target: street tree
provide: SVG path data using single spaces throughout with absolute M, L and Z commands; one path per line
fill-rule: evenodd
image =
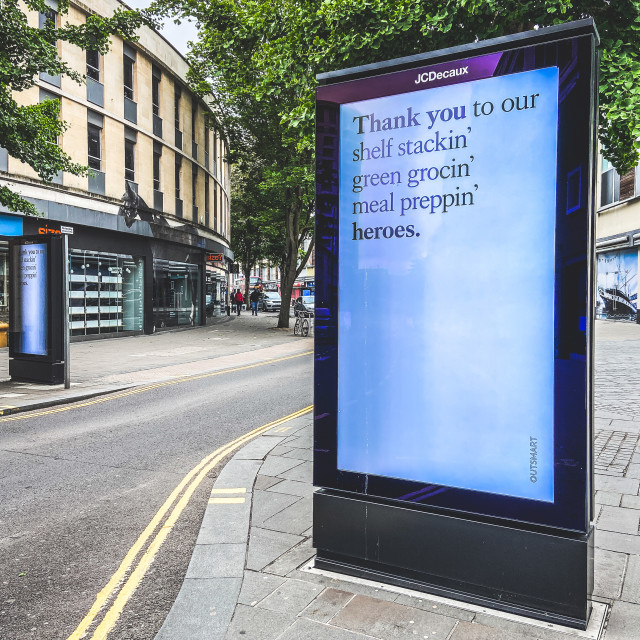
M 57 139 L 68 127 L 59 117 L 60 106 L 58 100 L 46 100 L 39 104 L 19 105 L 14 95 L 35 86 L 38 75 L 43 71 L 52 76 L 65 75 L 79 83 L 84 82 L 84 76 L 59 57 L 57 42 L 63 41 L 104 54 L 109 50 L 109 36 L 116 35 L 130 41 L 137 40 L 136 31 L 143 23 L 152 24 L 148 17 L 136 11 L 119 9 L 109 18 L 90 13 L 84 24 L 76 25 L 65 23 L 58 27 L 55 23 L 54 16 L 44 0 L 0 0 L 1 15 L 0 26 L 0 147 L 4 147 L 11 156 L 26 163 L 34 169 L 42 180 L 49 182 L 62 170 L 78 175 L 86 175 L 88 168 L 73 161 L 57 144 Z M 0 186 L 0 203 L 11 210 L 28 215 L 41 215 L 35 206 L 5 186 Z M 25 8 L 47 16 L 40 29 L 29 25 Z M 69 0 L 57 0 L 57 14 L 65 17 L 69 8 Z
M 191 50 L 192 81 L 202 94 L 213 93 L 219 120 L 225 124 L 228 140 L 238 157 L 246 154 L 260 158 L 273 169 L 270 179 L 278 182 L 283 193 L 282 205 L 285 224 L 282 284 L 283 302 L 279 326 L 288 326 L 289 297 L 299 263 L 299 251 L 309 233 L 313 217 L 314 99 L 317 73 L 430 51 L 593 16 L 601 37 L 600 113 L 599 136 L 606 156 L 621 174 L 637 164 L 640 133 L 640 87 L 635 79 L 640 70 L 640 0 L 434 0 L 425 3 L 414 0 L 191 0 L 156 0 L 154 8 L 158 15 L 190 16 L 198 22 L 201 37 Z

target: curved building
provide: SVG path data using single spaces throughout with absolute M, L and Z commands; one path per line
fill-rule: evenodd
M 8 241 L 11 236 L 68 233 L 70 252 L 70 324 L 74 337 L 139 332 L 149 333 L 165 327 L 205 324 L 207 315 L 220 314 L 233 255 L 229 248 L 229 177 L 226 142 L 217 129 L 206 125 L 214 119 L 205 102 L 190 91 L 186 82 L 187 62 L 170 43 L 154 31 L 143 26 L 138 43 L 126 43 L 113 35 L 110 52 L 103 56 L 59 41 L 59 56 L 88 77 L 86 86 L 68 78 L 41 74 L 36 87 L 14 94 L 19 104 L 31 104 L 48 99 L 59 100 L 61 117 L 69 126 L 57 142 L 74 161 L 91 167 L 88 178 L 61 172 L 52 184 L 43 183 L 32 169 L 0 149 L 0 182 L 33 202 L 44 213 L 42 218 L 25 217 L 0 209 L 0 321 L 8 321 Z M 48 14 L 29 13 L 30 24 L 36 28 L 48 18 L 80 25 L 91 12 L 109 16 L 120 4 L 117 0 L 92 0 L 86 4 L 72 0 L 68 14 L 57 16 L 55 0 L 47 0 Z

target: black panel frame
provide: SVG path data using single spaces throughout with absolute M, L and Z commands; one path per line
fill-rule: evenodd
M 314 485 L 345 495 L 356 494 L 408 505 L 415 509 L 462 516 L 484 522 L 512 522 L 531 530 L 554 529 L 586 535 L 590 529 L 593 504 L 592 451 L 593 429 L 593 329 L 594 209 L 598 68 L 598 34 L 590 19 L 419 56 L 321 75 L 317 98 L 316 151 L 316 281 L 314 451 Z M 340 104 L 355 100 L 423 89 L 414 85 L 416 75 L 444 62 L 471 60 L 495 52 L 503 53 L 494 76 L 554 66 L 560 67 L 556 221 L 555 352 L 554 417 L 554 503 L 550 503 L 345 471 L 337 468 L 337 442 L 338 300 L 339 130 Z M 568 178 L 575 188 L 576 168 L 579 167 L 580 197 L 568 212 Z M 399 90 L 402 73 L 414 87 Z

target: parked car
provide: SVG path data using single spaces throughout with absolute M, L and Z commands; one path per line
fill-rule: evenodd
M 281 299 L 280 295 L 276 292 L 272 292 L 263 292 L 259 303 L 260 307 L 263 311 L 279 311 L 281 307 Z
M 315 297 L 311 295 L 304 295 L 306 296 L 301 296 L 296 299 L 293 305 L 294 316 L 298 316 L 300 312 L 304 312 L 313 316 L 314 314 L 314 305 Z

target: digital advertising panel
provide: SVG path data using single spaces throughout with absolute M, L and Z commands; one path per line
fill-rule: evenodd
M 16 311 L 13 316 L 14 320 L 14 327 L 13 336 L 15 353 L 34 355 L 46 355 L 48 344 L 48 286 L 47 257 L 48 247 L 45 243 L 36 244 L 20 245 L 13 254 L 14 260 L 12 266 L 18 284 L 14 301 Z
M 317 93 L 317 150 L 315 433 L 314 485 L 431 510 L 587 533 L 591 520 L 591 359 L 595 97 L 595 41 L 592 21 L 569 29 L 558 28 L 322 75 Z
M 60 382 L 63 354 L 63 294 L 62 290 L 63 276 L 62 241 L 59 236 L 24 236 L 12 238 L 9 244 L 10 262 L 9 295 L 10 299 L 9 370 L 12 379 L 56 383 Z

